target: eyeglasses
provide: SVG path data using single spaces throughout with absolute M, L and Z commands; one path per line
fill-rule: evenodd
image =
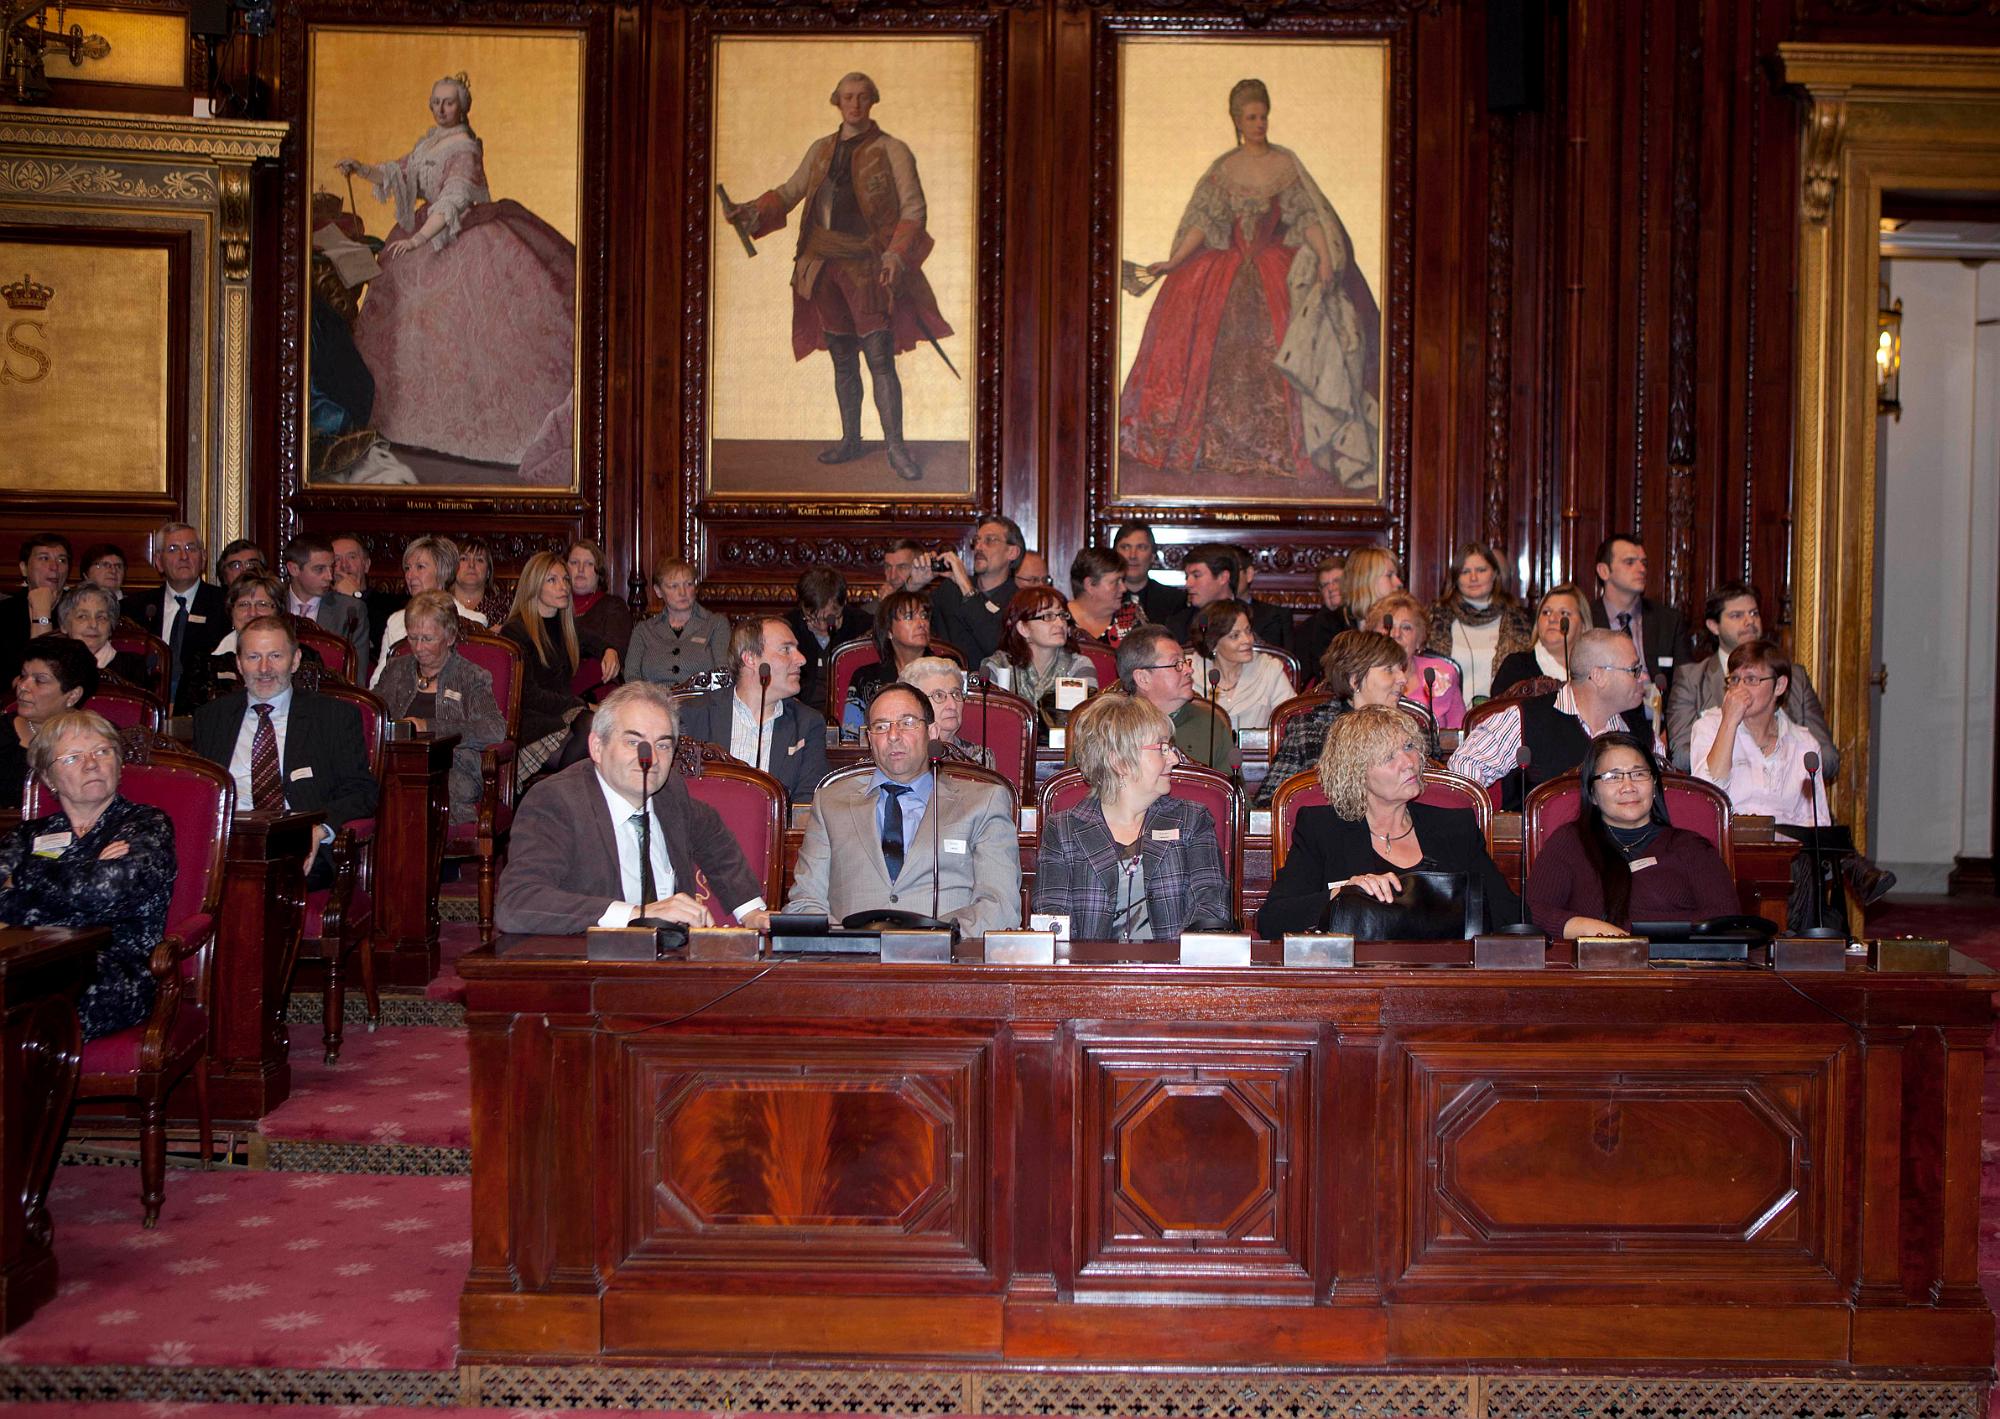
M 1150 664 L 1134 667 L 1134 673 L 1147 670 L 1156 671 L 1185 668 L 1193 664 L 1194 656 L 1190 653 L 1175 661 L 1163 663 Z
M 1755 675 L 1744 673 L 1725 675 L 1724 682 L 1726 687 L 1735 687 L 1741 685 L 1755 686 L 1773 681 L 1778 677 L 1774 675 Z
M 120 749 L 107 745 L 100 745 L 91 750 L 67 754 L 56 757 L 53 762 L 64 768 L 73 768 L 87 760 L 94 763 L 116 759 L 120 754 Z
M 867 734 L 876 737 L 885 737 L 896 731 L 909 733 L 924 725 L 925 721 L 920 716 L 913 714 L 905 714 L 893 720 L 879 720 L 870 722 L 866 727 Z
M 939 705 L 964 701 L 966 692 L 961 688 L 941 688 L 929 692 L 929 698 L 933 704 Z
M 1066 624 L 1073 624 L 1073 617 L 1066 611 L 1049 611 L 1031 615 L 1023 619 L 1036 622 L 1058 622 Z
M 1651 782 L 1656 777 L 1650 768 L 1636 767 L 1631 769 L 1603 771 L 1594 775 L 1596 780 L 1613 784 L 1633 783 L 1640 784 Z
M 1596 667 L 1612 673 L 1621 673 L 1629 675 L 1635 678 L 1646 678 L 1646 668 L 1642 662 L 1624 666 L 1612 666 L 1608 665 Z
M 225 561 L 222 566 L 227 570 L 238 570 L 248 567 L 260 567 L 265 565 L 263 558 L 243 557 L 235 557 Z
M 1142 751 L 1148 750 L 1160 753 L 1163 757 L 1172 758 L 1176 753 L 1176 747 L 1171 740 L 1143 744 L 1140 747 Z
M 172 543 L 167 545 L 162 549 L 165 554 L 191 554 L 200 552 L 200 543 Z

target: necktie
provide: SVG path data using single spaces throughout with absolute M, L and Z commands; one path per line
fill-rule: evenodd
M 274 727 L 271 719 L 272 707 L 266 703 L 252 706 L 258 718 L 251 751 L 251 779 L 254 811 L 282 811 L 285 806 L 279 757 Z
M 188 601 L 185 595 L 176 594 L 174 598 L 179 609 L 169 635 L 171 693 L 177 694 L 182 668 L 182 654 L 188 610 Z
M 904 860 L 905 850 L 904 827 L 900 799 L 911 790 L 907 785 L 888 783 L 883 785 L 885 803 L 881 845 L 888 876 L 892 883 L 898 878 Z
M 1618 629 L 1629 634 L 1632 618 L 1632 612 L 1619 612 L 1616 617 Z
M 655 900 L 655 882 L 650 853 L 649 835 L 644 828 L 645 814 L 642 810 L 631 815 L 629 819 L 640 848 L 639 884 L 640 896 L 639 905 L 643 908 Z

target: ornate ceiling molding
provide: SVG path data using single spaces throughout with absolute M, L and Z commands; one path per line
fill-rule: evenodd
M 173 155 L 219 162 L 247 162 L 278 157 L 289 123 L 123 114 L 76 110 L 40 109 L 32 111 L 0 111 L 0 148 L 141 155 Z

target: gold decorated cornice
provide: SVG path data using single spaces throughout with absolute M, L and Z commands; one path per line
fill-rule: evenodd
M 1783 43 L 1778 47 L 1784 81 L 1818 95 L 1833 90 L 1857 95 L 1918 89 L 1931 98 L 1955 92 L 2000 97 L 2000 49 L 1903 46 L 1866 46 L 1826 43 Z
M 102 161 L 0 156 L 0 196 L 45 199 L 108 196 L 136 200 L 166 202 L 212 209 L 218 198 L 215 168 L 144 170 L 133 164 L 114 166 Z
M 246 163 L 278 157 L 289 123 L 51 109 L 23 110 L 0 109 L 0 149 L 146 158 L 179 157 L 217 163 Z

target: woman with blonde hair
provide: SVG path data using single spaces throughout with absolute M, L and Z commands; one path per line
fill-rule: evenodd
M 1368 613 L 1377 600 L 1403 588 L 1404 584 L 1396 558 L 1384 548 L 1369 545 L 1348 554 L 1343 579 L 1343 594 L 1347 611 L 1354 628 L 1369 627 Z
M 1365 705 L 1344 715 L 1329 729 L 1317 766 L 1318 782 L 1329 803 L 1300 811 L 1289 852 L 1258 918 L 1258 933 L 1267 938 L 1317 929 L 1326 917 L 1332 896 L 1346 888 L 1384 903 L 1395 902 L 1404 889 L 1403 873 L 1452 872 L 1478 881 L 1488 923 L 1518 919 L 1518 899 L 1491 860 L 1474 812 L 1422 804 L 1424 754 L 1413 721 L 1398 709 Z
M 1568 682 L 1568 654 L 1579 638 L 1594 627 L 1589 595 L 1573 583 L 1563 583 L 1546 591 L 1538 602 L 1534 624 L 1535 643 L 1531 649 L 1516 651 L 1505 658 L 1495 670 L 1489 693 L 1498 698 L 1516 685 L 1537 678 L 1548 678 L 1560 683 Z
M 730 626 L 727 619 L 701 606 L 697 598 L 697 583 L 693 566 L 676 556 L 661 557 L 654 568 L 653 589 L 661 604 L 661 612 L 633 628 L 624 673 L 628 682 L 645 681 L 674 685 L 708 672 L 728 670 Z
M 406 588 L 411 598 L 429 591 L 453 592 L 460 562 L 460 548 L 450 538 L 426 535 L 415 539 L 405 546 L 402 561 Z M 392 651 L 405 637 L 406 610 L 400 609 L 389 615 L 370 686 L 377 688 Z M 483 626 L 488 624 L 482 613 L 461 606 L 457 612 L 462 618 Z
M 1186 931 L 1233 927 L 1229 883 L 1213 818 L 1202 806 L 1168 796 L 1175 757 L 1172 722 L 1154 705 L 1135 695 L 1105 694 L 1081 706 L 1070 722 L 1072 761 L 1085 778 L 1090 793 L 1080 804 L 1051 816 L 1042 831 L 1032 911 L 1068 917 L 1072 940 L 1130 940 L 1175 939 Z
M 1485 543 L 1471 540 L 1460 547 L 1430 615 L 1428 650 L 1455 661 L 1460 670 L 1467 704 L 1489 695 L 1497 666 L 1510 655 L 1533 648 L 1534 635 L 1528 612 L 1508 586 L 1504 561 Z
M 572 593 L 569 573 L 564 556 L 546 550 L 530 557 L 518 581 L 508 619 L 500 632 L 522 649 L 521 746 L 518 772 L 523 785 L 546 766 L 562 767 L 586 752 L 587 707 L 571 688 L 577 665 L 584 656 L 600 658 L 607 679 L 616 674 L 615 652 L 593 633 L 578 629 L 571 611 Z

